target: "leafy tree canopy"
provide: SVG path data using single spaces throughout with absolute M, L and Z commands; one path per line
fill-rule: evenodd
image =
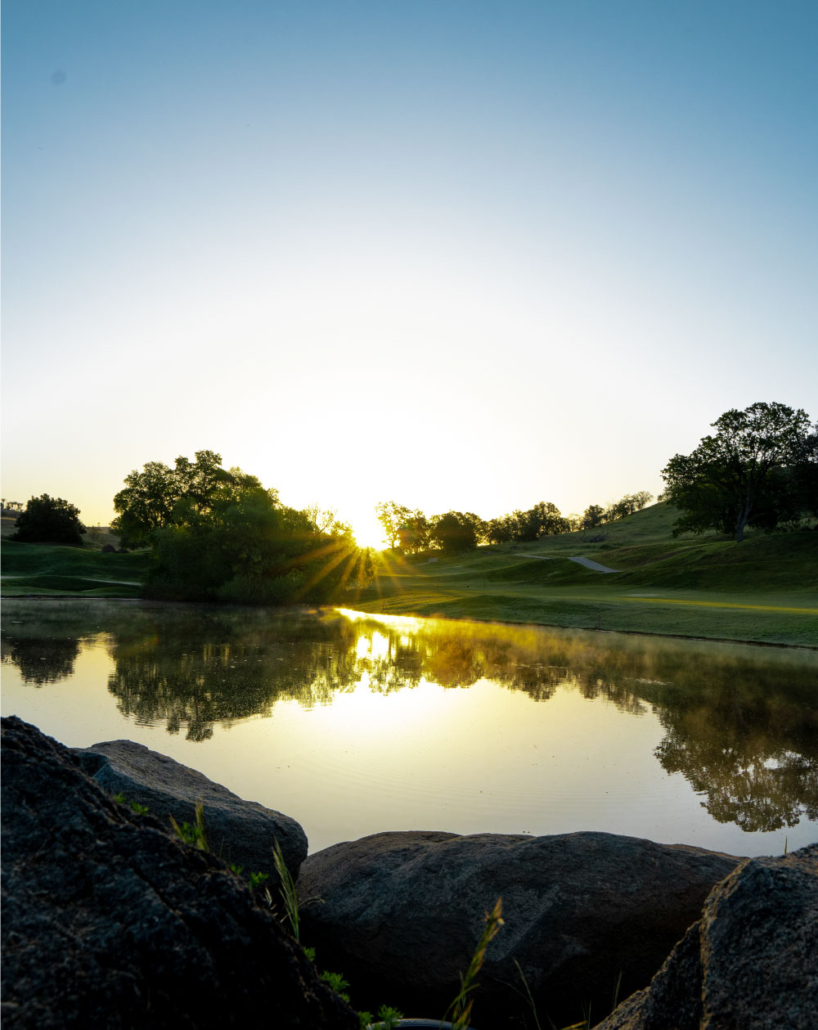
M 472 519 L 460 512 L 448 512 L 438 518 L 431 532 L 431 540 L 447 554 L 458 553 L 476 548 L 477 544 L 477 534 Z
M 174 523 L 179 524 L 191 513 L 207 511 L 217 490 L 232 483 L 237 484 L 259 483 L 255 477 L 249 477 L 238 469 L 225 470 L 221 466 L 221 454 L 208 450 L 197 451 L 193 462 L 183 456 L 176 458 L 173 469 L 160 462 L 147 462 L 141 471 L 134 470 L 125 479 L 125 488 L 114 496 L 114 508 L 119 513 L 112 523 L 112 529 L 120 534 L 124 546 L 137 546 L 146 544 L 154 531 Z
M 569 531 L 572 525 L 552 502 L 540 502 L 526 511 L 516 510 L 512 513 L 491 520 L 486 527 L 486 539 L 493 543 L 501 543 L 510 541 L 531 542 L 541 537 Z
M 334 514 L 315 507 L 303 512 L 281 504 L 276 490 L 265 489 L 257 478 L 237 468 L 222 469 L 220 455 L 210 451 L 198 451 L 194 463 L 183 457 L 177 458 L 173 469 L 156 462 L 147 463 L 141 472 L 132 472 L 114 502 L 120 515 L 116 526 L 132 546 L 137 541 L 148 541 L 154 553 L 146 590 L 151 596 L 189 600 L 221 600 L 242 603 L 315 602 L 327 599 L 335 589 L 365 583 L 372 574 L 370 555 L 356 548 L 349 527 L 337 521 Z
M 585 511 L 582 517 L 582 528 L 587 529 L 592 529 L 602 525 L 605 520 L 606 511 L 602 506 L 594 504 L 589 506 Z
M 394 549 L 399 545 L 401 530 L 408 522 L 412 516 L 412 510 L 393 501 L 380 502 L 375 505 L 376 516 L 383 529 L 390 546 Z
M 795 410 L 783 404 L 758 402 L 743 410 L 730 409 L 713 423 L 716 433 L 705 437 L 690 455 L 674 455 L 661 473 L 667 484 L 667 500 L 683 512 L 674 527 L 674 535 L 685 531 L 700 532 L 711 529 L 734 534 L 737 542 L 743 541 L 746 527 L 751 526 L 769 531 L 780 525 L 797 522 L 804 513 L 818 510 L 816 466 L 818 455 L 817 434 L 810 434 L 810 418 L 803 409 Z
M 79 518 L 80 512 L 78 508 L 62 498 L 53 498 L 45 493 L 38 498 L 32 497 L 28 502 L 25 509 L 17 519 L 15 532 L 11 539 L 23 542 L 44 542 L 74 545 L 82 545 L 81 536 L 87 531 Z

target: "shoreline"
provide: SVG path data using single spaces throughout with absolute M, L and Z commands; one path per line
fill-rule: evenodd
M 308 606 L 289 605 L 269 608 L 271 612 L 289 610 L 312 611 L 326 610 L 337 611 L 352 611 L 364 616 L 392 618 L 409 618 L 435 620 L 453 623 L 479 623 L 487 625 L 538 627 L 584 633 L 600 633 L 703 642 L 808 651 L 813 652 L 818 651 L 818 644 L 795 644 L 728 637 L 715 637 L 687 634 L 662 633 L 643 630 L 613 629 L 592 627 L 584 628 L 551 623 L 472 617 L 465 619 L 440 615 L 376 612 L 336 605 Z M 267 606 L 228 605 L 214 601 L 163 601 L 133 597 L 101 596 L 86 596 L 75 594 L 21 594 L 1 596 L 3 603 L 18 601 L 61 601 L 112 602 L 160 608 L 165 607 L 206 607 L 212 609 L 262 608 Z

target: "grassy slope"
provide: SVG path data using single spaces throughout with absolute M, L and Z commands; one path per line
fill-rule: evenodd
M 715 534 L 674 539 L 671 534 L 675 512 L 666 505 L 656 505 L 605 528 L 606 540 L 593 543 L 583 534 L 567 534 L 527 544 L 499 545 L 456 558 L 405 559 L 386 553 L 379 559 L 376 580 L 364 593 L 347 595 L 339 603 L 368 611 L 545 624 L 818 646 L 818 532 L 803 532 L 752 536 L 740 545 Z M 148 562 L 147 554 L 103 554 L 94 549 L 21 544 L 3 540 L 3 595 L 34 594 L 137 597 Z M 621 571 L 602 575 L 567 559 L 579 554 Z
M 582 534 L 568 534 L 531 543 L 482 548 L 471 555 L 431 563 L 384 554 L 373 586 L 355 602 L 355 608 L 392 613 L 547 623 L 574 627 L 612 629 L 818 646 L 818 532 L 803 532 L 752 536 L 740 545 L 714 534 L 674 539 L 671 534 L 675 512 L 662 503 L 606 527 L 606 540 L 592 543 Z M 619 571 L 615 574 L 600 574 L 568 560 L 568 556 L 585 556 Z
M 148 555 L 144 553 L 120 554 L 103 554 L 97 549 L 38 544 L 26 544 L 2 539 L 2 559 L 3 565 L 2 596 L 39 595 L 72 595 L 80 593 L 84 596 L 121 597 L 138 597 L 141 583 L 147 567 Z

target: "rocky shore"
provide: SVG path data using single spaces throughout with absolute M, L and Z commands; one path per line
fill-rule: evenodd
M 240 798 L 192 770 L 130 741 L 111 741 L 72 751 L 13 716 L 2 721 L 3 1021 L 10 1028 L 107 1027 L 359 1027 L 358 1015 L 319 978 L 317 969 L 271 910 L 264 893 L 247 885 L 247 873 L 266 873 L 276 895 L 272 848 L 277 839 L 297 884 L 304 942 L 317 949 L 317 967 L 344 972 L 355 1008 L 375 1011 L 385 1001 L 412 1016 L 442 1019 L 482 931 L 484 914 L 502 897 L 504 924 L 487 953 L 472 1017 L 473 1026 L 563 1026 L 591 1006 L 591 1023 L 603 1030 L 758 1030 L 814 1028 L 818 1015 L 818 844 L 780 858 L 744 859 L 697 848 L 592 832 L 539 837 L 409 831 L 377 834 L 307 856 L 307 837 L 295 819 Z M 186 845 L 171 830 L 171 821 L 192 823 L 201 802 L 210 853 Z M 615 991 L 621 1003 L 609 1016 Z

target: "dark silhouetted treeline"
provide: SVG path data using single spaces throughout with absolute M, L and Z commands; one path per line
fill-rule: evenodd
M 645 507 L 654 498 L 646 491 L 641 491 L 604 506 L 590 505 L 582 516 L 562 514 L 552 502 L 540 502 L 526 511 L 518 510 L 486 521 L 473 513 L 453 511 L 427 517 L 421 510 L 408 508 L 391 501 L 377 504 L 375 510 L 391 548 L 407 553 L 421 553 L 435 548 L 450 554 L 471 550 L 480 545 L 513 542 L 532 542 L 546 536 L 593 529 L 631 514 Z

